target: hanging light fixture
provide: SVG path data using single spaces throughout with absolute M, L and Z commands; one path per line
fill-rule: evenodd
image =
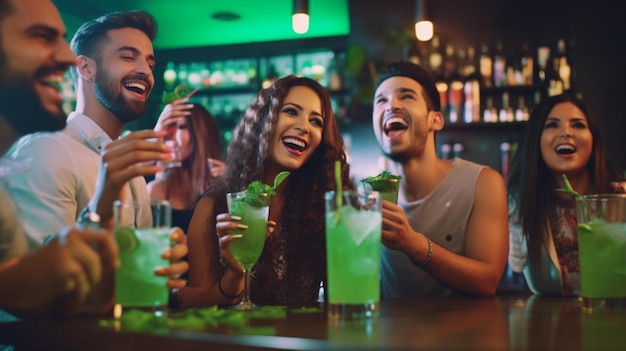
M 428 7 L 427 0 L 416 0 L 416 16 L 415 31 L 417 39 L 421 41 L 428 41 L 433 37 L 434 33 L 434 27 L 429 15 L 428 11 Z
M 308 32 L 309 26 L 309 0 L 293 0 L 293 4 L 292 27 L 295 33 L 302 34 Z

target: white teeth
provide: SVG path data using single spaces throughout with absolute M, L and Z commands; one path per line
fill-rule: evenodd
M 400 117 L 392 117 L 385 122 L 385 126 L 387 127 L 392 124 L 394 123 L 398 123 L 404 126 L 408 126 L 407 122 L 402 118 Z
M 293 144 L 302 148 L 305 148 L 306 146 L 306 144 L 300 140 L 294 138 L 290 138 L 288 137 L 283 140 L 284 142 Z
M 142 84 L 133 82 L 134 83 L 129 83 L 125 84 L 126 87 L 131 88 L 131 87 L 139 89 L 142 91 L 144 91 L 146 90 L 146 86 Z
M 571 146 L 573 145 L 561 144 L 563 145 L 559 145 L 556 147 L 556 151 L 568 150 L 569 151 L 575 151 L 575 147 Z

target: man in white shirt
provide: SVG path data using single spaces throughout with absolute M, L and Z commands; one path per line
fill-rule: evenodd
M 68 127 L 61 132 L 27 135 L 19 141 L 10 155 L 16 159 L 32 159 L 32 167 L 28 172 L 9 178 L 10 190 L 17 200 L 19 209 L 23 216 L 41 220 L 24 222 L 26 234 L 35 240 L 42 242 L 48 236 L 58 231 L 65 223 L 72 222 L 89 212 L 97 212 L 104 221 L 110 219 L 112 210 L 99 196 L 112 193 L 107 191 L 96 191 L 105 178 L 118 173 L 122 178 L 133 172 L 135 177 L 124 188 L 122 199 L 149 200 L 144 176 L 153 174 L 161 168 L 148 161 L 169 160 L 171 150 L 165 145 L 147 140 L 162 136 L 162 132 L 146 131 L 136 132 L 118 140 L 125 124 L 144 115 L 148 98 L 154 83 L 153 69 L 155 62 L 152 41 L 156 33 L 156 25 L 151 15 L 142 11 L 129 11 L 109 14 L 88 22 L 80 27 L 71 42 L 72 49 L 77 56 L 77 66 L 72 68 L 77 94 L 76 110 L 68 117 Z M 148 222 L 150 217 L 138 219 Z

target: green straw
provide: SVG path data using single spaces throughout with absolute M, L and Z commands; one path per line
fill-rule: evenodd
M 341 174 L 341 163 L 337 160 L 335 163 L 335 170 L 336 192 L 336 204 L 337 208 L 334 215 L 336 224 L 339 223 L 341 215 L 340 211 L 343 204 L 342 185 Z

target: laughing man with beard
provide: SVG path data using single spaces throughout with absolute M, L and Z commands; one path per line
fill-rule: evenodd
M 397 205 L 383 201 L 381 291 L 383 298 L 412 298 L 420 296 L 438 296 L 459 295 L 487 296 L 495 293 L 506 264 L 508 248 L 508 226 L 506 190 L 502 176 L 493 169 L 458 158 L 451 160 L 441 160 L 436 156 L 435 133 L 443 128 L 444 122 L 439 95 L 432 77 L 421 67 L 409 62 L 396 62 L 380 72 L 373 103 L 373 129 L 382 152 L 390 161 L 390 171 L 402 176 Z
M 71 69 L 77 92 L 76 110 L 69 115 L 67 128 L 61 132 L 32 134 L 23 137 L 15 146 L 11 156 L 17 159 L 32 159 L 32 167 L 27 173 L 9 177 L 10 190 L 17 199 L 19 209 L 23 215 L 39 220 L 24 222 L 26 234 L 35 241 L 42 242 L 50 235 L 56 232 L 66 223 L 74 222 L 87 212 L 97 212 L 103 220 L 111 218 L 112 207 L 98 204 L 110 204 L 114 199 L 102 199 L 107 196 L 116 196 L 114 192 L 102 191 L 105 177 L 113 178 L 111 182 L 121 184 L 123 180 L 133 178 L 125 185 L 121 185 L 123 200 L 149 200 L 144 176 L 153 174 L 161 168 L 152 162 L 138 163 L 142 161 L 156 161 L 170 158 L 169 149 L 164 145 L 145 140 L 161 136 L 162 132 L 140 131 L 119 139 L 125 123 L 138 119 L 144 115 L 148 98 L 154 83 L 153 70 L 155 63 L 152 41 L 156 34 L 156 23 L 151 15 L 142 11 L 131 11 L 107 14 L 84 24 L 78 29 L 70 44 L 77 57 L 77 65 Z M 137 222 L 149 221 L 150 217 L 142 216 Z

